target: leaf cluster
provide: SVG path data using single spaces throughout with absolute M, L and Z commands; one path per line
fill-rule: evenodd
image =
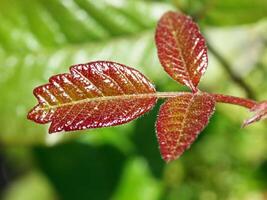
M 49 83 L 38 87 L 34 90 L 34 94 L 38 100 L 38 105 L 33 108 L 28 114 L 28 118 L 38 123 L 42 124 L 52 122 L 49 129 L 50 133 L 65 131 L 70 131 L 119 125 L 130 121 L 149 111 L 156 102 L 157 98 L 162 97 L 169 97 L 169 99 L 161 106 L 156 125 L 157 136 L 163 159 L 168 162 L 177 158 L 194 142 L 200 132 L 204 129 L 215 109 L 216 96 L 211 94 L 201 92 L 198 87 L 201 76 L 205 73 L 208 63 L 207 48 L 204 37 L 201 34 L 198 26 L 190 17 L 182 14 L 170 11 L 164 14 L 158 23 L 155 38 L 158 51 L 158 57 L 165 71 L 175 80 L 191 89 L 193 93 L 180 93 L 171 97 L 171 93 L 163 94 L 157 93 L 153 86 L 147 78 L 139 72 L 131 68 L 118 63 L 107 61 L 99 61 L 75 65 L 70 68 L 70 74 L 61 74 L 54 76 L 49 79 Z M 252 110 L 259 112 L 256 116 L 245 122 L 245 126 L 266 116 L 266 106 L 263 102 L 262 104 L 253 105 Z M 240 104 L 241 99 L 235 99 L 227 98 L 231 103 Z M 226 97 L 221 96 L 221 101 L 225 101 Z

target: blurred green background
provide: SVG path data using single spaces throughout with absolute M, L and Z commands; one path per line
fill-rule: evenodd
M 166 165 L 161 158 L 156 140 L 154 124 L 161 100 L 150 113 L 128 124 L 116 127 L 61 134 L 48 135 L 46 126 L 35 124 L 26 119 L 27 111 L 37 102 L 32 94 L 33 87 L 46 83 L 52 74 L 67 72 L 70 65 L 95 60 L 111 60 L 135 67 L 151 79 L 159 91 L 174 91 L 187 90 L 168 77 L 159 64 L 153 39 L 157 20 L 166 10 L 179 10 L 190 14 L 199 24 L 210 45 L 209 58 L 209 67 L 200 85 L 201 89 L 211 92 L 217 92 L 245 97 L 249 96 L 259 100 L 267 99 L 267 0 L 165 0 L 159 1 L 144 0 L 0 0 L 0 199 L 9 200 L 54 200 L 58 199 L 99 200 L 226 200 L 267 200 L 267 122 L 258 123 L 245 129 L 240 128 L 242 121 L 250 115 L 244 108 L 227 105 L 218 105 L 217 110 L 210 123 L 190 149 L 179 159 Z

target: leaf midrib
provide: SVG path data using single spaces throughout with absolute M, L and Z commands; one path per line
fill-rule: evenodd
M 61 104 L 54 105 L 50 105 L 46 104 L 45 107 L 37 109 L 37 111 L 42 111 L 56 109 L 62 107 L 68 106 L 72 106 L 78 104 L 88 103 L 91 102 L 110 101 L 115 100 L 120 101 L 118 100 L 133 99 L 143 99 L 157 97 L 159 93 L 143 93 L 139 94 L 128 94 L 109 96 L 102 96 L 90 98 L 87 98 L 74 101 Z
M 189 111 L 194 102 L 196 96 L 195 95 L 191 95 L 193 96 L 191 97 L 185 112 L 184 117 L 181 124 L 180 135 L 179 140 L 178 138 L 177 144 L 175 149 L 180 145 L 180 141 L 184 135 L 183 133 L 184 133 L 185 126 L 186 122 L 188 119 L 188 114 L 190 113 Z
M 183 62 L 183 63 L 185 70 L 186 73 L 188 77 L 188 80 L 187 80 L 190 84 L 191 85 L 195 87 L 191 80 L 191 77 L 189 67 L 188 69 L 187 64 L 184 58 L 185 56 L 183 52 L 184 52 L 180 46 L 181 44 L 182 46 L 182 43 L 179 38 L 180 38 L 180 37 L 177 32 L 174 26 L 173 20 L 168 21 L 170 22 L 171 28 L 173 31 L 172 33 L 175 39 L 177 48 L 181 56 L 180 56 Z M 183 27 L 182 25 L 181 29 L 181 31 Z
M 170 98 L 191 94 L 190 92 L 153 92 L 149 93 L 131 94 L 116 95 L 112 96 L 102 96 L 91 98 L 87 98 L 79 100 L 66 103 L 62 104 L 54 105 L 53 106 L 49 105 L 46 104 L 47 107 L 36 109 L 39 110 L 43 110 L 56 109 L 60 107 L 66 106 L 70 106 L 81 103 L 87 103 L 95 101 L 96 102 L 103 101 L 118 100 L 133 99 L 137 99 L 156 98 Z

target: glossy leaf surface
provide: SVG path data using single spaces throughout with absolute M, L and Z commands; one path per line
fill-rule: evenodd
M 207 49 L 204 37 L 202 36 L 196 23 L 188 16 L 174 12 L 166 12 L 160 20 L 157 27 L 156 34 L 155 38 L 158 52 L 159 59 L 165 70 L 171 77 L 180 83 L 189 87 L 194 91 L 197 91 L 197 87 L 201 77 L 205 72 L 208 64 Z
M 39 104 L 32 109 L 28 114 L 28 118 L 38 123 L 45 123 L 52 122 L 49 129 L 49 133 L 64 131 L 69 131 L 118 125 L 132 120 L 150 110 L 156 102 L 156 98 L 152 95 L 155 91 L 153 85 L 138 71 L 120 64 L 112 62 L 100 61 L 83 64 L 75 65 L 70 68 L 70 74 L 61 74 L 51 77 L 48 84 L 37 87 L 34 91 L 34 94 L 38 100 Z
M 258 104 L 251 109 L 251 112 L 255 112 L 255 115 L 248 119 L 243 123 L 243 127 L 245 127 L 251 124 L 256 122 L 267 118 L 267 101 L 263 101 L 265 102 L 262 102 Z
M 201 93 L 193 94 L 189 93 L 185 93 L 180 96 L 168 99 L 161 107 L 159 113 L 158 119 L 156 125 L 157 134 L 158 140 L 160 147 L 161 154 L 163 158 L 166 162 L 172 161 L 182 155 L 185 150 L 188 149 L 197 137 L 199 133 L 203 130 L 208 123 L 210 118 L 214 111 L 215 107 L 215 102 L 214 98 L 210 95 L 206 93 Z
M 163 84 L 167 77 L 161 77 L 161 69 L 156 57 L 153 42 L 153 35 L 156 22 L 165 11 L 173 9 L 170 4 L 162 2 L 154 2 L 142 0 L 122 0 L 118 5 L 118 1 L 96 0 L 77 0 L 71 1 L 49 0 L 28 0 L 24 1 L 16 0 L 0 0 L 1 13 L 0 36 L 0 91 L 8 95 L 0 95 L 0 133 L 1 143 L 9 145 L 47 145 L 80 138 L 80 134 L 67 134 L 47 135 L 47 126 L 41 126 L 33 125 L 31 121 L 24 119 L 31 107 L 35 104 L 35 100 L 32 96 L 32 89 L 46 82 L 48 77 L 57 74 L 68 71 L 68 67 L 74 63 L 85 63 L 91 60 L 114 60 L 124 63 L 137 69 L 148 75 L 155 82 Z M 119 126 L 114 129 L 105 129 L 89 131 L 100 133 L 94 136 L 101 139 L 105 135 L 115 138 L 127 135 L 135 124 L 130 124 L 126 126 Z M 109 30 L 116 27 L 117 34 L 115 35 Z M 92 37 L 93 33 L 97 33 L 99 40 Z M 117 134 L 104 134 L 115 130 Z M 92 13 L 98 14 L 97 20 Z

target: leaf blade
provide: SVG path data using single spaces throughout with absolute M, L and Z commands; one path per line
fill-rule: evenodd
M 209 120 L 215 109 L 215 102 L 214 98 L 210 95 L 206 93 L 201 93 L 193 94 L 189 93 L 185 93 L 180 96 L 168 99 L 165 103 L 161 106 L 156 124 L 157 136 L 160 147 L 161 154 L 163 158 L 166 162 L 172 161 L 182 155 L 185 150 L 189 148 L 192 143 L 194 142 L 198 135 L 205 127 L 208 124 Z
M 167 73 L 175 80 L 180 83 L 189 87 L 192 91 L 196 92 L 201 77 L 205 72 L 207 68 L 208 60 L 207 52 L 207 48 L 204 37 L 200 33 L 198 26 L 190 17 L 185 15 L 170 11 L 163 15 L 158 24 L 156 31 L 155 39 L 158 52 L 158 56 L 161 63 Z
M 65 23 L 63 18 L 54 18 L 50 8 L 55 3 L 47 5 L 44 1 L 35 1 L 29 0 L 29 5 L 33 5 L 34 9 L 17 0 L 8 1 L 4 0 L 0 2 L 1 6 L 1 32 L 4 34 L 0 36 L 0 55 L 1 61 L 0 72 L 0 91 L 8 93 L 7 95 L 1 95 L 0 111 L 1 115 L 0 119 L 1 129 L 0 139 L 3 144 L 12 145 L 22 144 L 28 146 L 36 144 L 49 145 L 62 142 L 67 140 L 80 138 L 80 134 L 63 134 L 51 136 L 47 136 L 47 126 L 34 126 L 30 120 L 25 121 L 25 117 L 30 109 L 35 103 L 32 93 L 33 88 L 46 82 L 47 78 L 54 74 L 65 72 L 68 67 L 74 63 L 85 63 L 89 60 L 113 60 L 121 62 L 129 66 L 133 66 L 144 74 L 148 74 L 152 80 L 159 80 L 160 71 L 159 64 L 154 56 L 155 52 L 153 41 L 153 33 L 156 22 L 164 12 L 173 8 L 170 4 L 162 2 L 153 2 L 140 0 L 120 1 L 124 4 L 119 4 L 116 2 L 103 0 L 97 1 L 100 6 L 98 10 L 102 10 L 101 13 L 106 11 L 107 6 L 112 7 L 120 13 L 127 13 L 124 17 L 135 16 L 147 26 L 139 26 L 135 33 L 122 33 L 118 36 L 114 37 L 108 32 L 109 37 L 95 41 L 88 34 L 81 43 L 68 40 L 67 36 L 60 27 L 61 23 L 73 30 L 73 23 Z M 83 20 L 83 24 L 97 29 L 100 37 L 102 30 L 100 23 L 94 19 L 85 7 L 79 5 L 76 0 L 74 1 L 76 6 L 67 7 L 71 14 L 55 9 L 55 12 L 61 12 L 63 15 L 74 18 L 78 16 L 76 7 L 79 13 L 86 12 L 86 16 L 82 14 L 86 19 Z M 98 132 L 105 133 L 116 130 L 117 134 L 127 135 L 134 124 L 128 125 L 109 129 L 93 130 L 89 132 Z M 119 22 L 123 21 L 119 16 L 114 14 L 112 20 Z M 16 32 L 14 39 L 9 32 Z M 64 1 L 62 6 L 69 2 Z M 96 137 L 102 138 L 102 134 Z M 31 46 L 38 43 L 38 46 Z M 104 26 L 104 30 L 109 31 Z M 42 34 L 38 38 L 38 33 Z M 7 91 L 17 91 L 11 93 Z M 51 138 L 57 138 L 52 141 Z
M 68 131 L 81 130 L 89 128 L 94 128 L 119 125 L 130 121 L 149 111 L 156 103 L 155 90 L 153 86 L 146 77 L 136 70 L 126 66 L 114 62 L 104 61 L 98 61 L 85 64 L 74 65 L 70 69 L 71 74 L 61 74 L 53 76 L 49 79 L 49 83 L 38 87 L 34 90 L 34 94 L 38 100 L 38 105 L 31 110 L 27 118 L 41 124 L 51 122 L 49 133 L 64 131 Z

